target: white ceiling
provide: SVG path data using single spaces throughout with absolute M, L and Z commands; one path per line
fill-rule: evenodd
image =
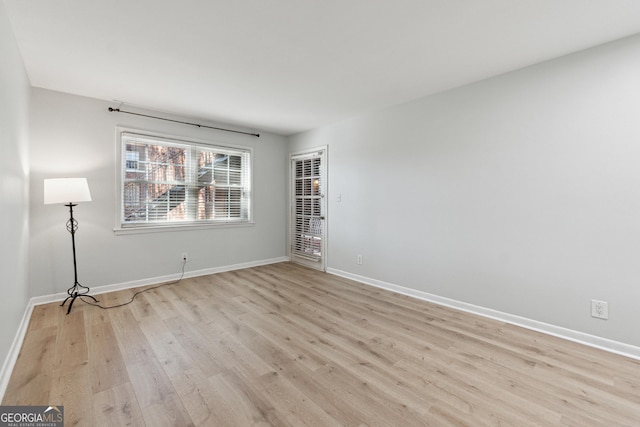
M 462 85 L 640 32 L 640 0 L 178 0 L 4 0 L 32 86 L 135 105 L 195 118 L 210 119 L 283 134 L 296 133 Z

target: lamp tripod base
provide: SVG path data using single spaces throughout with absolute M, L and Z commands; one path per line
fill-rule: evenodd
M 89 288 L 81 285 L 77 282 L 67 290 L 67 294 L 69 295 L 63 302 L 60 306 L 64 306 L 70 299 L 70 303 L 67 311 L 67 315 L 69 314 L 76 299 L 77 298 L 87 297 L 91 298 L 95 302 L 99 302 L 96 298 L 90 295 L 89 294 Z

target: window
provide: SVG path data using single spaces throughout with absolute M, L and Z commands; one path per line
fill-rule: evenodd
M 251 150 L 213 146 L 173 139 L 127 132 L 121 132 L 121 183 L 120 223 L 123 228 L 130 227 L 227 223 L 246 223 L 250 221 L 251 187 L 250 168 Z

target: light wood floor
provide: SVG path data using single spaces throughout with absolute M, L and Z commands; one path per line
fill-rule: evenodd
M 185 280 L 138 296 L 132 305 L 106 311 L 77 302 L 70 316 L 55 303 L 36 307 L 2 405 L 65 405 L 65 425 L 202 426 L 436 426 L 459 425 L 558 426 L 640 426 L 640 362 L 505 324 L 402 296 L 287 263 L 283 263 Z M 101 303 L 112 304 L 129 299 L 131 289 L 100 296 Z

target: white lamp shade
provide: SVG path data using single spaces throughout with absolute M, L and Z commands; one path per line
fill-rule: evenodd
M 63 204 L 92 201 L 87 180 L 86 178 L 57 178 L 55 179 L 44 179 L 44 204 L 50 204 L 63 203 Z

